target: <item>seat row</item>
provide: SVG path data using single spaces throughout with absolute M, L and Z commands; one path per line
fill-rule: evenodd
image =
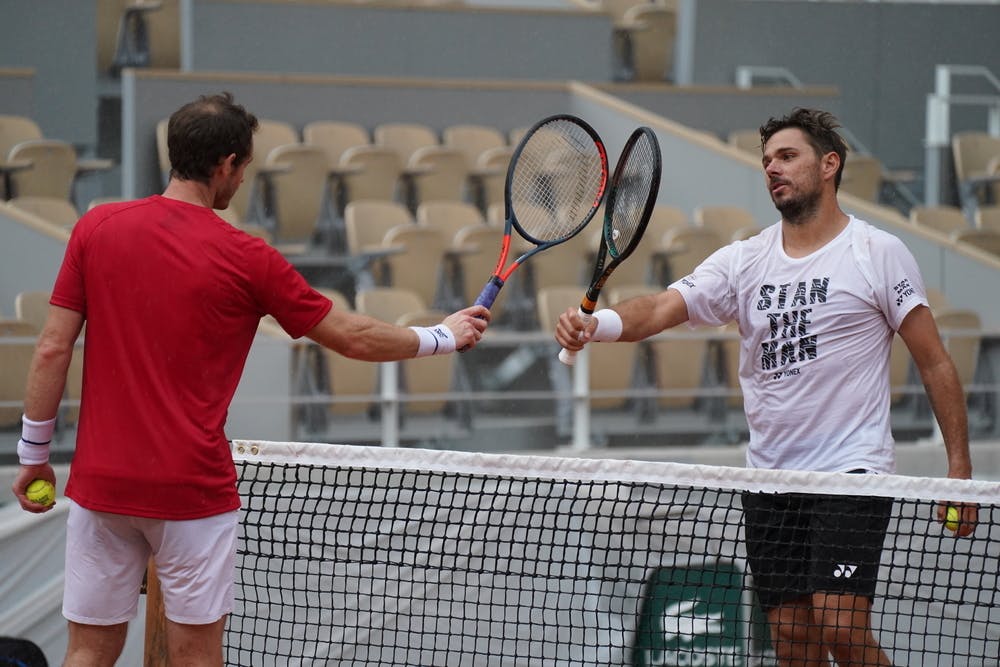
M 380 200 L 359 200 L 346 205 L 344 217 L 346 251 L 353 257 L 371 257 L 360 285 L 407 287 L 417 291 L 427 303 L 449 311 L 472 303 L 487 280 L 502 243 L 503 205 L 491 207 L 485 217 L 476 206 L 466 202 L 439 200 L 420 203 L 415 216 L 400 202 Z M 642 243 L 611 277 L 612 284 L 645 284 L 658 288 L 689 273 L 703 259 L 729 241 L 755 234 L 760 228 L 747 210 L 733 206 L 704 206 L 696 209 L 691 219 L 677 207 L 656 205 Z M 589 280 L 601 232 L 600 211 L 587 229 L 565 242 L 537 255 L 512 275 L 493 308 L 495 321 L 519 330 L 537 327 L 535 296 L 542 288 L 557 285 L 585 286 Z M 530 248 L 524 241 L 514 238 L 511 259 Z
M 0 115 L 0 196 L 6 200 L 16 197 L 46 197 L 73 203 L 74 185 L 77 179 L 84 174 L 107 169 L 112 166 L 111 161 L 100 159 L 81 159 L 73 145 L 63 140 L 44 136 L 40 127 L 32 118 L 16 115 Z
M 261 223 L 270 228 L 277 240 L 297 242 L 307 241 L 320 218 L 339 220 L 349 200 L 374 199 L 401 201 L 414 213 L 420 202 L 441 199 L 472 202 L 485 212 L 490 205 L 502 200 L 504 176 L 514 145 L 524 130 L 515 128 L 507 132 L 485 125 L 457 125 L 444 128 L 440 135 L 427 125 L 411 123 L 388 123 L 375 126 L 371 132 L 360 124 L 337 121 L 317 121 L 306 124 L 300 132 L 288 122 L 262 119 L 254 140 L 255 160 L 247 167 L 246 184 L 229 204 L 237 221 Z M 160 169 L 165 182 L 169 173 L 169 158 L 166 147 L 167 120 L 157 124 L 157 143 Z

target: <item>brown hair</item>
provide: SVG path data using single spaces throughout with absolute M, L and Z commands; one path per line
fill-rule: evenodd
M 795 108 L 791 113 L 780 118 L 772 118 L 760 127 L 761 145 L 764 146 L 773 135 L 783 129 L 796 128 L 802 131 L 819 158 L 830 152 L 836 153 L 840 159 L 840 166 L 835 177 L 835 188 L 839 189 L 848 149 L 847 143 L 836 130 L 840 125 L 836 118 L 829 112 L 817 109 Z
M 253 134 L 258 126 L 258 119 L 242 106 L 235 104 L 231 93 L 225 92 L 220 94 L 202 96 L 178 109 L 168 120 L 167 141 L 172 177 L 207 183 L 215 167 L 230 154 L 236 154 L 236 164 L 241 164 L 252 158 Z

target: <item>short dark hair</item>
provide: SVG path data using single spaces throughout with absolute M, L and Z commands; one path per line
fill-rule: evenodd
M 759 128 L 762 148 L 772 136 L 783 129 L 796 128 L 803 132 L 819 158 L 830 152 L 836 153 L 840 159 L 840 166 L 835 177 L 835 188 L 839 189 L 848 151 L 847 143 L 835 129 L 841 126 L 833 114 L 823 110 L 803 108 L 795 108 L 791 113 L 780 118 L 772 118 Z
M 241 164 L 252 157 L 253 134 L 258 127 L 258 119 L 242 106 L 234 103 L 232 94 L 228 92 L 213 95 L 204 95 L 182 107 L 172 114 L 168 121 L 167 142 L 172 177 L 207 183 L 215 167 L 228 155 L 236 154 L 236 164 Z

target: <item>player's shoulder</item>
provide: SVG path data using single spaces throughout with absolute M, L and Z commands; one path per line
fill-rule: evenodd
M 762 256 L 777 243 L 780 243 L 780 221 L 763 228 L 753 235 L 743 239 L 735 241 L 726 246 L 730 252 L 746 259 Z
M 856 232 L 866 238 L 872 254 L 890 253 L 907 250 L 905 243 L 897 236 L 888 231 L 875 226 L 861 219 L 852 217 L 851 224 L 855 226 Z

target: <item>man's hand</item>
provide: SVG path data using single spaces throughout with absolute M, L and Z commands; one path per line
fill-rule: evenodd
M 446 318 L 443 322 L 454 335 L 456 342 L 455 349 L 462 350 L 471 348 L 480 341 L 489 323 L 491 315 L 488 309 L 480 305 L 474 305 L 456 312 Z
M 598 323 L 597 318 L 590 318 L 590 322 L 585 326 L 577 308 L 568 308 L 559 318 L 556 325 L 555 338 L 563 348 L 572 351 L 579 351 L 591 338 Z
M 25 495 L 27 487 L 31 482 L 37 479 L 45 480 L 55 485 L 56 480 L 54 470 L 49 463 L 37 465 L 21 465 L 12 485 L 12 490 L 22 508 L 26 511 L 34 513 L 43 513 L 52 509 L 54 505 L 45 505 L 31 501 Z

